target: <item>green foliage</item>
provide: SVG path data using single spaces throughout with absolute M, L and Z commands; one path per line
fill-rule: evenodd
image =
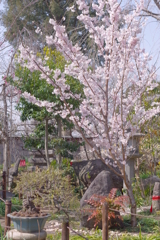
M 139 226 L 139 234 L 134 234 L 134 235 L 129 233 L 125 233 L 120 235 L 118 234 L 114 234 L 114 236 L 110 236 L 109 239 L 112 240 L 160 240 L 159 233 L 159 232 L 153 234 L 147 235 L 142 234 Z M 85 237 L 89 240 L 102 240 L 102 234 L 101 230 L 96 230 L 92 235 L 88 234 L 85 234 Z M 61 240 L 61 233 L 56 233 L 53 235 L 47 235 L 47 240 Z M 77 235 L 72 235 L 74 236 L 70 236 L 70 240 L 82 240 L 83 238 Z
M 158 220 L 147 218 L 141 218 L 143 219 L 139 219 L 139 225 L 141 226 L 141 230 L 142 228 L 144 232 L 148 231 L 152 232 L 153 231 L 155 227 L 157 227 L 159 223 Z
M 77 8 L 74 13 L 66 11 L 66 8 L 73 4 L 73 0 L 65 1 L 67 0 L 62 0 L 58 1 L 50 0 L 45 1 L 41 0 L 33 4 L 28 0 L 15 0 L 13 1 L 9 0 L 4 1 L 5 5 L 5 9 L 2 16 L 2 23 L 6 30 L 6 38 L 11 44 L 16 45 L 19 40 L 19 33 L 23 34 L 23 39 L 24 37 L 26 41 L 28 38 L 32 38 L 32 44 L 35 45 L 38 41 L 39 45 L 44 44 L 45 40 L 45 35 L 52 31 L 52 27 L 49 23 L 49 19 L 54 17 L 58 22 L 60 22 L 65 13 L 66 18 L 63 22 L 67 28 L 69 30 L 75 27 L 78 27 L 78 20 L 76 19 L 77 13 Z M 38 26 L 42 30 L 43 34 L 39 36 L 34 32 Z M 24 29 L 28 29 L 27 30 L 24 35 Z M 78 31 L 76 35 L 74 30 L 74 32 L 76 38 Z M 30 5 L 27 7 L 25 6 Z M 72 33 L 73 36 L 73 32 Z
M 52 138 L 50 142 L 50 146 L 55 149 L 56 149 L 56 153 L 59 154 L 65 158 L 68 158 L 73 159 L 73 157 L 72 153 L 78 149 L 78 148 L 81 144 L 77 142 L 67 141 L 62 138 Z
M 149 185 L 147 186 L 146 186 L 143 192 L 144 194 L 144 199 L 140 193 L 141 191 L 139 183 L 140 184 L 138 181 L 140 180 L 136 179 L 137 180 L 132 183 L 132 188 L 136 203 L 137 207 L 139 207 L 147 205 L 147 206 L 151 204 L 151 197 L 153 188 L 154 187 Z M 143 175 L 145 180 L 145 177 L 146 179 L 148 173 L 147 173 Z
M 146 121 L 144 125 L 141 128 L 141 132 L 145 134 L 143 138 L 141 139 L 140 144 L 140 150 L 143 154 L 143 155 L 140 160 L 140 168 L 142 175 L 147 171 L 150 172 L 150 175 L 156 174 L 156 169 L 157 159 L 159 159 L 160 155 L 159 147 L 160 141 L 160 118 L 159 114 L 157 114 L 148 121 Z M 145 108 L 146 110 L 150 109 L 154 108 L 153 107 L 152 103 L 155 102 L 159 103 L 160 101 L 160 85 L 157 81 L 158 85 L 154 90 L 153 90 L 143 94 L 142 98 L 141 99 L 141 103 Z
M 139 207 L 144 205 L 144 200 L 141 195 L 140 192 L 141 191 L 138 183 L 136 182 L 138 181 L 136 181 L 132 183 L 132 188 L 134 196 L 136 202 L 136 206 Z
M 7 238 L 5 237 L 4 236 L 4 230 L 0 224 L 0 239 L 3 240 Z
M 22 208 L 22 201 L 17 198 L 19 197 L 14 197 L 10 200 L 12 201 L 12 205 L 11 212 L 18 211 Z M 4 218 L 5 214 L 5 203 L 2 201 L 0 201 L 0 216 L 3 216 Z
M 17 197 L 12 197 L 11 201 L 12 203 L 12 205 L 22 206 L 22 200 L 21 200 Z
M 135 233 L 140 231 L 140 227 L 141 228 L 141 232 L 144 233 L 152 234 L 158 232 L 159 230 L 159 220 L 155 219 L 155 216 L 151 215 L 149 210 L 147 210 L 137 214 L 142 215 L 142 217 L 138 216 L 137 219 L 137 227 L 133 228 L 131 226 L 130 216 L 129 215 L 125 216 L 123 216 L 123 220 L 125 227 L 124 229 L 121 229 L 121 231 L 130 232 L 135 232 Z M 146 217 L 143 217 L 144 216 Z
M 78 180 L 73 167 L 71 165 L 71 160 L 67 158 L 63 158 L 62 161 L 62 163 L 60 167 L 63 171 L 63 177 L 69 177 L 70 179 L 70 181 L 74 189 L 74 193 L 77 194 L 78 198 L 81 198 L 83 194 L 81 193 L 83 193 L 83 189 L 84 187 L 79 180 Z M 59 167 L 57 163 L 56 160 L 54 160 L 51 162 L 51 166 L 56 169 L 56 168 L 60 168 Z
M 24 136 L 25 148 L 30 149 L 43 150 L 44 148 L 45 124 L 45 120 L 48 119 L 48 134 L 49 138 L 48 143 L 48 149 L 54 149 L 55 154 L 59 154 L 63 157 L 74 159 L 72 153 L 78 149 L 79 143 L 75 141 L 68 141 L 62 138 L 58 137 L 58 123 L 61 121 L 62 129 L 67 130 L 70 132 L 74 125 L 66 118 L 64 119 L 59 116 L 56 112 L 63 108 L 63 103 L 57 95 L 53 94 L 54 87 L 52 85 L 48 84 L 45 79 L 40 79 L 40 72 L 38 71 L 31 72 L 28 68 L 24 68 L 19 64 L 17 64 L 16 67 L 15 75 L 17 79 L 13 81 L 12 77 L 7 78 L 9 83 L 21 91 L 22 93 L 26 91 L 40 100 L 45 101 L 53 102 L 57 105 L 53 109 L 52 113 L 47 111 L 45 107 L 39 107 L 27 101 L 25 98 L 21 97 L 19 102 L 16 108 L 21 112 L 21 120 L 24 121 L 32 119 L 36 120 L 37 125 L 32 133 L 28 137 Z M 59 68 L 62 72 L 66 63 L 64 58 L 61 53 L 55 50 L 45 47 L 42 53 L 37 54 L 42 60 L 47 57 L 47 64 L 49 68 L 54 70 Z M 83 90 L 83 86 L 79 82 L 79 81 L 70 76 L 66 76 L 66 82 L 70 87 L 72 92 L 74 93 L 81 94 L 84 98 Z M 79 108 L 80 101 L 73 99 L 68 99 L 68 103 L 72 105 L 74 110 Z
M 61 233 L 57 231 L 58 232 L 56 232 L 53 234 L 47 234 L 47 240 L 61 240 L 62 236 L 61 238 Z
M 151 172 L 149 171 L 145 171 L 147 172 L 141 172 L 140 177 L 141 179 L 145 179 L 151 176 Z
M 0 216 L 5 216 L 5 203 L 1 201 L 0 202 Z
M 99 229 L 95 230 L 96 231 L 92 232 L 92 236 L 90 233 L 83 233 L 87 231 L 85 230 L 81 231 L 80 234 L 89 240 L 89 239 L 94 240 L 102 240 L 102 234 L 101 230 L 97 230 Z M 59 232 L 56 233 L 52 235 L 48 234 L 47 236 L 47 240 L 61 240 L 61 233 L 57 233 Z M 80 236 L 73 234 L 72 233 L 70 230 L 70 240 L 80 240 L 84 239 Z
M 76 211 L 79 206 L 79 202 L 76 195 L 74 194 L 74 190 L 69 181 L 64 175 L 63 177 L 63 171 L 59 169 L 51 167 L 49 169 L 40 171 L 40 170 L 35 171 L 30 173 L 26 172 L 22 173 L 16 183 L 17 185 L 14 192 L 18 192 L 22 193 L 25 198 L 30 197 L 34 197 L 34 203 L 39 206 L 42 207 L 44 206 L 49 208 L 55 211 L 56 210 L 61 213 L 64 218 L 69 218 L 69 216 L 70 212 L 74 210 Z
M 124 234 L 121 236 L 116 238 L 112 238 L 112 239 L 125 240 L 159 240 L 160 238 L 159 239 L 159 234 L 156 234 L 148 236 L 144 235 L 146 236 L 139 234 L 139 236 L 133 236 L 129 234 Z

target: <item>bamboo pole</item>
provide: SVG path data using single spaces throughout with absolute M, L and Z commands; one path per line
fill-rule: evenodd
M 69 240 L 69 222 L 63 222 L 62 225 L 62 240 Z
M 108 203 L 107 202 L 105 203 L 104 204 L 102 208 L 102 240 L 108 240 L 109 239 L 108 234 Z
M 11 219 L 7 216 L 10 212 L 11 214 L 11 206 L 12 204 L 10 200 L 6 200 L 5 205 L 5 227 L 4 234 L 5 236 L 7 232 L 10 228 L 11 224 Z
M 2 183 L 2 197 L 5 201 L 6 199 L 6 171 L 3 171 L 2 178 L 3 178 Z

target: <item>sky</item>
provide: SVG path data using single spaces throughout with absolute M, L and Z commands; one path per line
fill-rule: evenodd
M 146 49 L 146 53 L 147 51 L 153 58 L 151 62 L 152 64 L 156 64 L 157 69 L 159 67 L 160 67 L 160 20 L 159 22 L 152 18 L 148 18 L 148 20 L 145 27 L 143 31 L 143 34 L 142 47 Z M 157 72 L 158 76 L 159 74 L 159 80 L 160 78 L 160 68 L 159 68 Z

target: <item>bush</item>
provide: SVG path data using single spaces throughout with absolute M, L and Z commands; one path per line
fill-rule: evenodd
M 87 211 L 91 213 L 91 214 L 88 219 L 88 220 L 93 219 L 95 220 L 95 225 L 93 226 L 97 226 L 98 224 L 102 219 L 102 207 L 105 202 L 107 202 L 109 207 L 109 215 L 108 213 L 108 218 L 110 227 L 115 223 L 114 219 L 122 219 L 120 215 L 119 214 L 118 216 L 116 211 L 119 211 L 121 208 L 124 212 L 125 205 L 129 203 L 129 199 L 128 196 L 124 195 L 119 195 L 119 190 L 115 188 L 112 188 L 110 192 L 108 196 L 109 197 L 104 196 L 94 195 L 88 200 L 85 201 L 94 208 L 87 209 Z M 114 209 L 112 210 L 110 210 L 110 209 Z M 86 209 L 85 210 L 86 212 Z
M 38 169 L 34 172 L 29 173 L 27 172 L 23 172 L 19 177 L 19 178 L 16 183 L 17 185 L 14 192 L 18 192 L 22 193 L 25 198 L 34 198 L 34 202 L 36 206 L 43 207 L 48 207 L 53 210 L 57 210 L 59 212 L 65 217 L 69 218 L 69 213 L 74 210 L 76 210 L 79 206 L 79 202 L 76 195 L 74 194 L 74 190 L 69 181 L 69 180 L 64 174 L 63 170 L 56 169 L 52 167 L 50 167 L 50 168 L 46 170 L 42 170 Z

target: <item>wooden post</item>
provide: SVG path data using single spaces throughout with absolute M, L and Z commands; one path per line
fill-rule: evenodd
M 102 208 L 102 240 L 108 240 L 109 239 L 108 234 L 108 203 L 107 202 L 105 203 L 104 204 Z
M 22 193 L 19 193 L 19 199 L 20 201 L 23 197 Z
M 11 223 L 11 219 L 6 215 L 10 213 L 11 213 L 11 206 L 12 204 L 10 200 L 6 200 L 5 203 L 5 226 L 4 235 L 6 235 L 7 231 L 10 230 Z
M 63 222 L 62 225 L 62 240 L 69 240 L 69 222 Z
M 3 172 L 2 179 L 3 177 L 2 184 L 2 197 L 5 201 L 6 199 L 6 173 L 4 170 Z

